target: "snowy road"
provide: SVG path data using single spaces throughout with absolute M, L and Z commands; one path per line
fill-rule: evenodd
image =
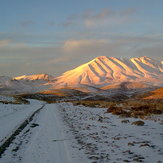
M 16 138 L 4 153 L 1 157 L 0 162 L 5 163 L 15 163 L 19 162 L 28 163 L 72 163 L 75 162 L 72 160 L 70 147 L 68 147 L 68 144 L 69 138 L 64 135 L 62 127 L 62 123 L 59 115 L 58 109 L 59 109 L 57 104 L 46 104 L 45 106 L 33 119 L 23 130 L 20 134 L 16 136 Z
M 9 104 L 5 105 L 1 104 L 0 107 L 0 140 L 0 145 L 7 139 L 18 126 L 34 112 L 39 109 L 42 105 L 42 103 L 34 100 L 31 100 L 32 105 L 15 105 Z
M 30 105 L 26 106 L 26 110 L 31 107 L 30 113 L 33 107 L 33 112 L 30 114 L 36 113 L 29 120 L 28 122 L 14 138 L 9 144 L 3 153 L 0 158 L 0 163 L 80 163 L 100 163 L 117 162 L 115 163 L 129 162 L 133 163 L 140 162 L 151 163 L 155 162 L 162 163 L 163 147 L 162 141 L 163 139 L 162 128 L 163 130 L 162 116 L 160 116 L 160 121 L 143 120 L 146 124 L 143 126 L 133 126 L 131 123 L 139 119 L 129 118 L 121 118 L 110 114 L 106 114 L 106 109 L 98 108 L 92 108 L 81 106 L 74 106 L 70 103 L 44 104 L 38 101 L 34 101 Z M 10 120 L 16 123 L 15 119 L 26 119 L 25 114 L 26 112 L 23 104 L 16 112 L 12 112 L 12 109 L 7 109 L 11 105 L 6 105 L 6 112 L 1 112 L 5 117 L 1 116 L 0 121 L 1 123 L 6 118 L 5 122 L 11 124 Z M 1 124 L 1 137 L 3 137 L 3 127 Z M 14 120 L 10 118 L 13 114 L 15 118 Z M 6 127 L 10 130 L 12 128 Z M 14 132 L 15 128 L 13 128 L 13 133 Z M 15 116 L 19 114 L 19 117 Z M 1 145 L 0 147 L 0 153 L 1 151 Z M 21 107 L 24 108 L 22 111 Z M 9 125 L 4 125 L 4 127 Z
M 62 128 L 58 114 L 57 107 L 59 106 L 55 105 L 46 105 L 40 116 L 41 116 L 41 120 L 39 124 L 39 128 L 37 132 L 32 139 L 24 157 L 23 162 L 38 163 L 52 162 L 55 163 L 72 163 L 72 162 L 68 149 L 66 141 L 66 138 L 63 133 Z

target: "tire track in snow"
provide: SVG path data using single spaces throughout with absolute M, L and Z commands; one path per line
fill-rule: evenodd
M 59 108 L 58 104 L 47 104 L 45 108 L 41 112 L 43 116 L 40 121 L 39 126 L 37 131 L 33 136 L 33 137 L 24 154 L 24 158 L 22 160 L 23 163 L 25 162 L 36 163 L 46 163 L 44 162 L 53 163 L 73 163 L 73 161 L 68 147 L 67 141 L 69 141 L 69 139 L 65 136 L 63 131 L 60 117 L 58 109 L 60 109 Z
M 13 142 L 22 131 L 33 119 L 36 114 L 41 110 L 44 108 L 45 104 L 43 104 L 41 108 L 37 109 L 34 113 L 24 120 L 25 121 L 21 124 L 20 125 L 16 130 L 12 132 L 12 134 L 8 136 L 8 137 L 3 143 L 0 147 L 0 158 L 1 158 L 3 154 L 6 150 Z

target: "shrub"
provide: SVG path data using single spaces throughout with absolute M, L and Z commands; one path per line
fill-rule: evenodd
M 132 122 L 132 125 L 143 126 L 145 123 L 143 121 L 139 120 L 139 121 Z

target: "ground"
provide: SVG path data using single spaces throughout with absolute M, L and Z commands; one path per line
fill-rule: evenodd
M 76 163 L 80 162 L 85 163 L 113 163 L 132 162 L 161 163 L 163 152 L 163 136 L 162 132 L 163 130 L 162 115 L 157 117 L 157 121 L 151 120 L 143 120 L 140 126 L 132 123 L 136 121 L 140 121 L 140 119 L 130 118 L 119 118 L 118 116 L 106 113 L 107 109 L 105 108 L 97 108 L 85 107 L 81 105 L 75 106 L 70 103 L 61 103 L 49 104 L 35 100 L 30 100 L 30 104 L 12 105 L 14 104 L 0 104 L 0 124 L 1 122 L 0 131 L 0 162 L 5 163 L 58 163 Z

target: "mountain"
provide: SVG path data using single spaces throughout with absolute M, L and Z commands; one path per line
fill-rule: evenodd
M 151 100 L 158 99 L 162 99 L 163 101 L 163 87 L 157 89 L 144 94 L 143 100 L 144 99 Z
M 35 74 L 37 75 L 32 75 L 26 76 L 26 75 L 15 77 L 13 78 L 4 76 L 0 76 L 0 94 L 14 94 L 27 93 L 31 93 L 41 91 L 49 88 L 50 85 L 48 83 L 50 80 L 54 78 L 54 77 L 47 74 Z
M 136 82 L 138 86 L 139 85 L 146 87 L 146 86 L 137 83 L 141 82 L 150 85 L 158 85 L 162 84 L 163 78 L 163 62 L 161 61 L 157 61 L 148 57 L 133 58 L 127 59 L 129 58 L 118 58 L 112 57 L 100 56 L 87 63 L 84 64 L 72 70 L 66 72 L 60 76 L 56 78 L 55 79 L 54 87 L 56 88 L 80 86 L 81 85 L 94 86 L 99 88 L 118 83 L 126 82 L 130 82 L 130 86 L 132 86 L 131 82 Z
M 141 82 L 120 82 L 122 83 L 117 83 L 109 85 L 102 87 L 101 88 L 102 90 L 117 89 L 126 89 L 124 90 L 129 89 L 139 89 L 137 88 L 143 89 L 151 87 L 154 87 L 152 85 Z
M 116 94 L 121 91 L 123 94 L 127 90 L 134 90 L 134 92 L 145 92 L 147 88 L 149 92 L 149 90 L 154 90 L 155 88 L 163 86 L 163 61 L 158 61 L 148 57 L 132 58 L 117 58 L 113 57 L 99 56 L 91 61 L 71 70 L 64 73 L 60 76 L 56 77 L 46 74 L 25 75 L 12 78 L 8 77 L 0 76 L 0 94 L 11 94 L 30 93 L 41 92 L 49 94 L 54 94 L 54 93 L 58 94 L 58 89 L 61 94 L 67 94 L 67 91 L 76 92 L 75 90 L 82 91 L 80 92 L 90 93 L 94 94 L 95 92 L 102 95 L 108 95 L 108 90 L 110 94 Z
M 34 80 L 32 81 L 37 80 L 43 80 L 48 81 L 53 79 L 54 77 L 50 75 L 46 74 L 37 74 L 33 75 L 26 75 L 15 77 L 12 79 L 19 80 Z

